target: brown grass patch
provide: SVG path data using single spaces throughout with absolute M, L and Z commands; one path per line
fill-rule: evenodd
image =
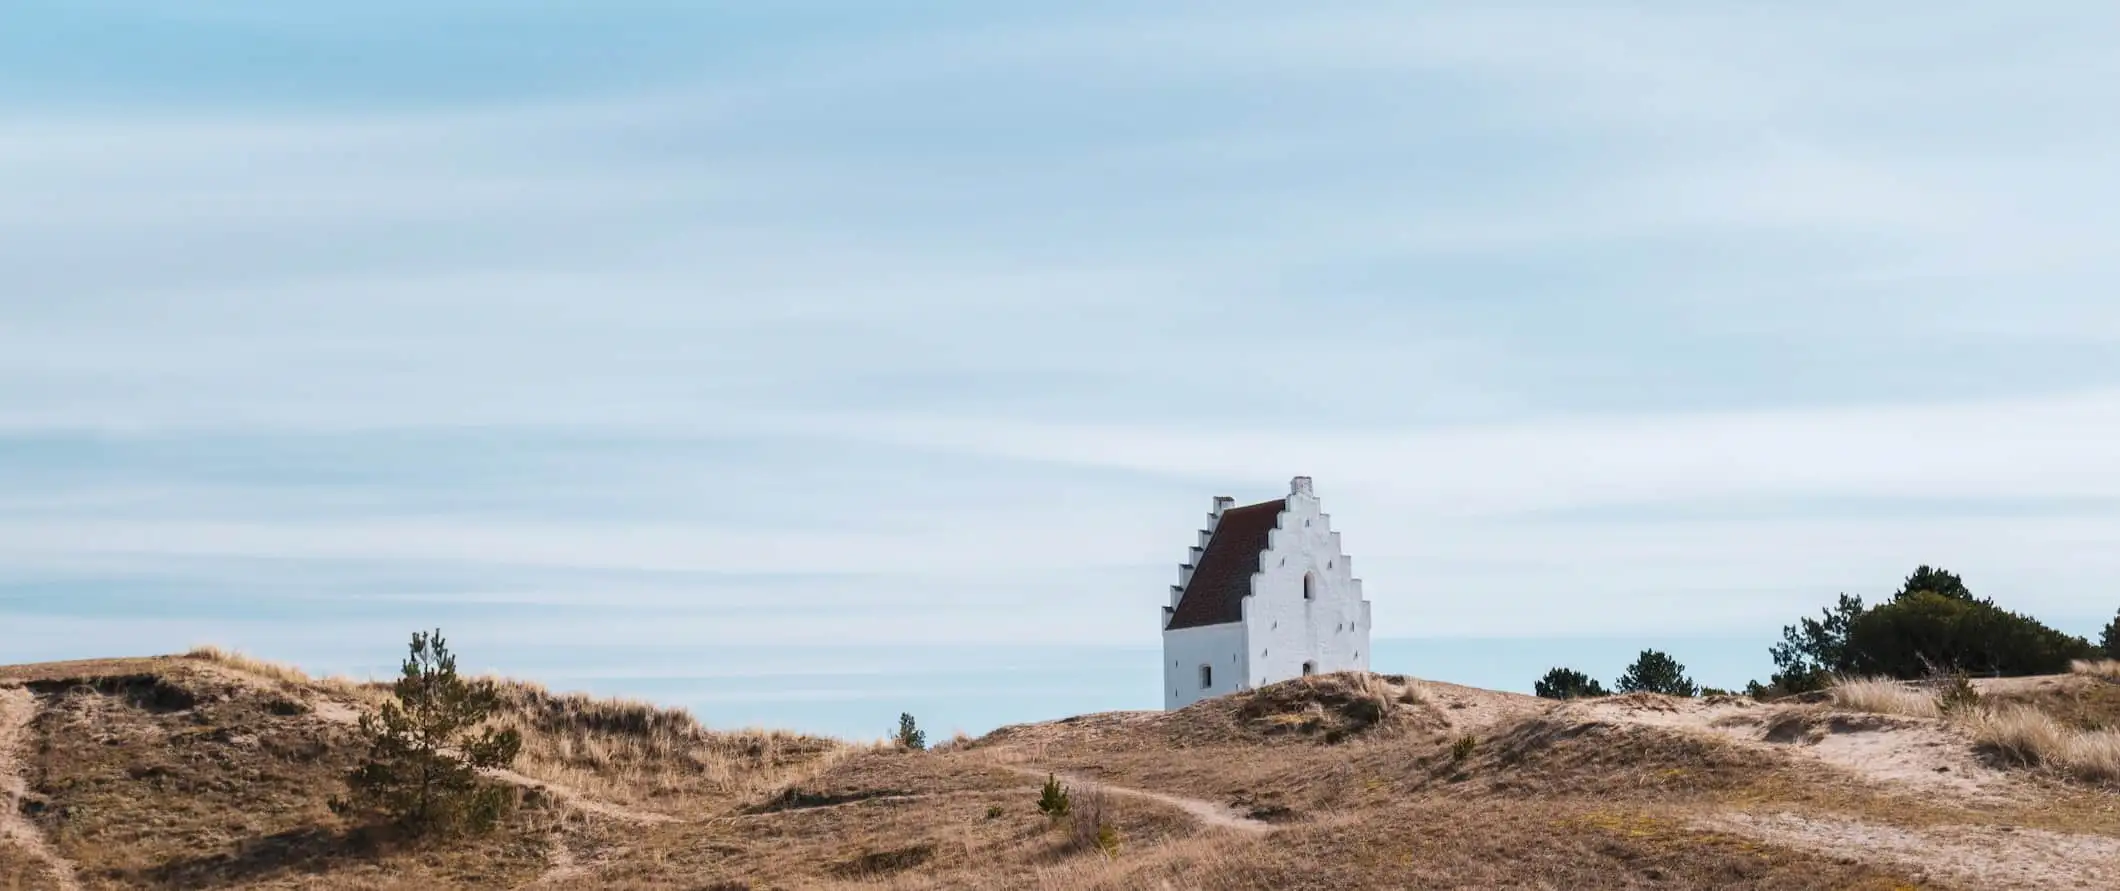
M 2120 780 L 2120 730 L 2078 730 L 2066 726 L 2047 713 L 2029 706 L 2013 704 L 1997 708 L 1981 709 L 1968 715 L 1965 722 L 1968 731 L 1978 745 L 2008 762 L 2028 766 L 2050 766 L 2082 780 L 2100 783 Z
M 1874 679 L 1843 679 L 1828 689 L 1832 704 L 1853 710 L 1940 720 L 1966 734 L 1983 751 L 2008 764 L 2030 767 L 2047 767 L 2072 778 L 2093 783 L 2120 782 L 2120 730 L 2072 726 L 2032 702 L 2007 700 L 2003 694 L 1989 700 L 1975 695 L 1960 699 L 1955 707 L 1946 709 L 1940 694 L 1906 682 Z
M 359 754 L 348 728 L 287 705 L 294 701 L 277 681 L 266 685 L 183 667 L 186 660 L 109 662 L 97 674 L 41 675 L 24 683 L 36 696 L 35 745 L 24 750 L 25 812 L 89 887 L 219 887 L 274 884 L 302 887 L 362 887 L 389 881 L 434 887 L 461 883 L 465 875 L 487 875 L 494 881 L 528 881 L 542 868 L 542 839 L 556 816 L 539 797 L 528 797 L 498 834 L 437 850 L 406 848 L 379 834 L 341 822 L 326 806 L 327 797 L 344 791 L 342 778 Z
M 1296 735 L 1334 743 L 1375 731 L 1401 731 L 1422 726 L 1438 726 L 1416 681 L 1403 677 L 1350 672 L 1311 676 L 1282 682 L 1227 698 L 1234 701 L 1236 721 L 1251 732 L 1267 736 Z
M 556 694 L 532 682 L 508 681 L 499 683 L 505 710 L 494 723 L 519 730 L 525 740 L 515 771 L 596 798 L 632 803 L 674 801 L 691 798 L 747 799 L 784 788 L 848 753 L 849 747 L 840 741 L 783 731 L 755 729 L 716 731 L 705 728 L 688 711 L 630 699 L 594 697 L 578 693 Z
M 309 689 L 365 698 L 379 692 L 382 685 L 342 676 L 313 677 L 298 667 L 288 664 L 252 657 L 237 651 L 209 644 L 195 647 L 182 654 L 182 658 L 218 665 L 276 683 L 287 689 Z
M 1932 719 L 1943 717 L 1936 692 L 1912 686 L 1905 682 L 1887 678 L 1846 678 L 1837 681 L 1828 688 L 1829 703 L 1849 710 Z
M 2101 660 L 2073 660 L 2070 666 L 2071 673 L 2111 680 L 2120 680 L 2120 659 L 2103 659 Z

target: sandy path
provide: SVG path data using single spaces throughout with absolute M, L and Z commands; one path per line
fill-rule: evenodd
M 1008 766 L 1009 770 L 1041 781 L 1045 780 L 1049 773 L 1071 788 L 1100 790 L 1115 795 L 1132 797 L 1156 802 L 1179 809 L 1199 820 L 1205 825 L 1256 834 L 1270 832 L 1275 828 L 1270 824 L 1243 815 L 1228 807 L 1211 802 L 1146 790 L 1114 785 L 1078 775 L 1061 772 L 1041 771 L 1026 767 Z
M 73 864 L 51 848 L 36 825 L 21 815 L 21 803 L 28 788 L 16 753 L 19 747 L 27 742 L 27 728 L 35 717 L 38 707 L 35 697 L 29 690 L 18 686 L 0 687 L 0 843 L 11 844 L 27 852 L 30 857 L 46 865 L 52 879 L 62 891 L 76 891 L 81 887 L 75 876 Z
M 1781 815 L 1725 814 L 1699 822 L 1701 827 L 1746 835 L 1765 841 L 1834 856 L 1858 855 L 1865 859 L 1890 863 L 1920 878 L 1938 874 L 1983 888 L 2005 889 L 2120 888 L 2120 839 L 2036 830 L 1978 826 L 1947 826 L 1920 830 L 1855 821 Z
M 1930 794 L 1941 793 L 1963 798 L 1992 800 L 2020 797 L 2024 783 L 1979 761 L 1970 742 L 1932 720 L 1835 711 L 1820 706 L 1779 706 L 1732 699 L 1712 702 L 1660 697 L 1628 696 L 1597 700 L 1574 700 L 1561 707 L 1562 713 L 1585 719 L 1631 723 L 1702 735 L 1753 748 L 1790 752 L 1819 761 L 1879 785 Z
M 640 824 L 657 824 L 682 822 L 679 818 L 666 814 L 636 809 L 612 802 L 587 797 L 572 789 L 505 769 L 491 768 L 480 771 L 482 775 L 524 788 L 538 790 L 577 810 L 619 821 Z

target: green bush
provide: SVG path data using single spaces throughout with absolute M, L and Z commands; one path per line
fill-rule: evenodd
M 907 713 L 901 713 L 898 728 L 893 737 L 894 741 L 903 749 L 918 751 L 925 750 L 926 746 L 924 732 L 917 727 L 914 717 Z
M 1058 782 L 1056 776 L 1049 772 L 1048 779 L 1043 786 L 1038 804 L 1039 811 L 1048 817 L 1057 820 L 1070 814 L 1071 804 L 1068 790 Z
M 332 800 L 332 809 L 346 816 L 380 816 L 414 836 L 444 836 L 490 829 L 501 819 L 512 800 L 509 789 L 480 782 L 479 771 L 511 765 L 521 746 L 521 737 L 514 729 L 498 730 L 483 724 L 499 706 L 498 693 L 490 682 L 464 680 L 457 674 L 455 658 L 438 631 L 414 633 L 400 678 L 393 686 L 394 701 L 385 702 L 378 712 L 361 715 L 357 729 L 368 750 L 362 762 L 347 775 L 349 798 Z
M 2110 659 L 2120 660 L 2120 613 L 2116 613 L 2115 618 L 2103 628 L 2101 635 L 2100 647 L 2105 658 Z
M 1477 746 L 1477 739 L 1474 735 L 1468 734 L 1455 739 L 1451 748 L 1451 762 L 1456 763 L 1464 761 L 1473 754 Z
M 1552 668 L 1544 677 L 1535 682 L 1534 691 L 1538 697 L 1553 699 L 1567 699 L 1606 696 L 1607 692 L 1598 681 L 1578 671 L 1562 667 Z
M 2084 640 L 2052 629 L 2027 616 L 2004 610 L 1985 601 L 1964 599 L 1918 590 L 1863 612 L 1848 627 L 1846 673 L 1912 679 L 1923 677 L 1939 670 L 1991 676 L 2011 676 L 2067 672 L 2071 660 L 2093 657 L 2097 651 Z
M 1800 619 L 1798 624 L 1783 628 L 1783 640 L 1769 649 L 1778 671 L 1771 676 L 1768 687 L 1782 694 L 1799 693 L 1823 689 L 1834 674 L 1848 671 L 1847 635 L 1849 626 L 1866 610 L 1861 597 L 1842 593 L 1834 607 L 1824 610 L 1820 619 Z
M 2003 676 L 2065 672 L 2071 659 L 2090 658 L 2098 651 L 2085 640 L 2059 632 L 2029 617 L 1999 608 L 1989 599 L 1975 597 L 1957 574 L 1924 565 L 1916 569 L 1888 601 L 1867 607 L 1860 597 L 1844 594 L 1818 619 L 1804 619 L 1783 629 L 1783 640 L 1769 650 L 1778 669 L 1767 688 L 1785 694 L 1821 689 L 1835 676 L 1880 675 L 1906 680 L 1920 679 L 1941 671 Z M 2120 628 L 2108 633 L 2120 637 Z
M 1116 827 L 1107 822 L 1100 822 L 1097 826 L 1094 844 L 1099 852 L 1109 859 L 1116 859 L 1120 851 L 1121 843 L 1121 837 Z
M 1983 697 L 1964 674 L 1956 673 L 1943 682 L 1936 698 L 1936 703 L 1940 711 L 1947 714 L 1968 711 L 1978 708 L 1983 703 Z
M 1690 697 L 1698 695 L 1698 688 L 1685 674 L 1684 666 L 1668 655 L 1656 650 L 1644 650 L 1616 682 L 1616 689 L 1623 693 L 1644 692 Z
M 1990 602 L 1983 600 L 1977 600 L 1959 576 L 1946 570 L 1923 565 L 1919 567 L 1903 581 L 1902 586 L 1894 595 L 1894 601 L 1915 593 L 1924 592 L 1934 594 L 1945 598 L 1967 602 Z

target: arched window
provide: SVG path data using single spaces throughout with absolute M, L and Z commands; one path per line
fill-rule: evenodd
M 1199 675 L 1200 687 L 1204 690 L 1212 687 L 1212 666 L 1207 664 L 1202 664 L 1199 668 Z
M 1314 599 L 1315 591 L 1314 574 L 1306 573 L 1303 579 L 1303 599 L 1310 600 Z
M 1315 673 L 1315 662 L 1307 661 L 1302 664 L 1301 671 L 1303 675 L 1307 676 Z

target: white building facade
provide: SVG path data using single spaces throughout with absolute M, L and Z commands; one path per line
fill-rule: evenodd
M 1309 477 L 1295 477 L 1286 498 L 1238 507 L 1228 496 L 1215 498 L 1206 529 L 1200 531 L 1162 612 L 1164 695 L 1168 709 L 1309 674 L 1369 670 L 1370 606 L 1342 548 L 1339 533 L 1331 529 Z

